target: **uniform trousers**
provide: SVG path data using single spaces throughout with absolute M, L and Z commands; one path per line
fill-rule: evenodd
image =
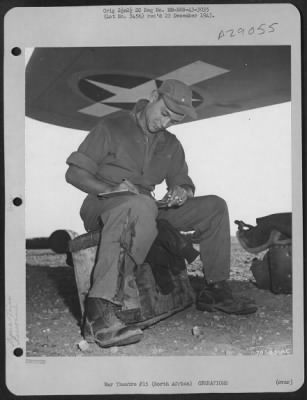
M 91 195 L 85 200 L 80 213 L 87 231 L 102 228 L 100 244 L 98 248 L 96 262 L 93 273 L 93 281 L 88 297 L 99 297 L 115 303 L 119 303 L 117 298 L 119 267 L 119 260 L 122 244 L 120 240 L 126 227 L 131 232 L 130 251 L 131 257 L 139 266 L 143 263 L 150 248 L 157 235 L 156 219 L 160 218 L 167 219 L 176 229 L 184 231 L 194 231 L 200 247 L 200 255 L 206 281 L 211 283 L 228 279 L 230 270 L 230 233 L 228 209 L 225 201 L 220 197 L 213 195 L 202 196 L 189 199 L 180 207 L 158 210 L 155 200 L 145 194 L 130 194 L 101 200 Z

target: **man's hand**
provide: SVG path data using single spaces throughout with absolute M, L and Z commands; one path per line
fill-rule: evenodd
M 184 204 L 187 200 L 191 196 L 185 188 L 179 186 L 175 186 L 175 187 L 169 190 L 163 200 L 167 201 L 168 207 L 176 206 L 180 206 Z

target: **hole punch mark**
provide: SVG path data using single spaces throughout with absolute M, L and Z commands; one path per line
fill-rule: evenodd
M 21 357 L 23 354 L 23 349 L 18 347 L 14 349 L 13 354 L 17 357 Z
M 21 49 L 18 47 L 14 47 L 13 49 L 12 47 L 11 53 L 15 56 L 19 56 L 21 53 Z
M 22 203 L 22 199 L 19 197 L 17 197 L 13 199 L 13 204 L 16 206 L 20 206 Z
M 12 47 L 11 53 L 15 56 L 19 56 L 21 53 L 21 49 L 18 47 L 14 47 L 13 49 Z

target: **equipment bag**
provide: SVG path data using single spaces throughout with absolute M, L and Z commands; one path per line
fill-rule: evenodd
M 254 226 L 246 224 L 242 221 L 234 221 L 238 226 L 237 237 L 240 244 L 246 251 L 255 254 L 265 251 L 267 251 L 262 259 L 254 258 L 252 262 L 251 269 L 253 275 L 255 279 L 256 286 L 262 289 L 269 290 L 276 294 L 287 294 L 292 293 L 292 226 L 292 213 L 279 213 L 256 219 L 258 225 Z
M 121 318 L 128 323 L 133 323 L 143 328 L 151 325 L 193 304 L 195 300 L 194 293 L 189 280 L 186 269 L 174 274 L 171 270 L 170 273 L 172 288 L 171 293 L 163 294 L 156 283 L 151 267 L 148 263 L 145 263 L 137 269 L 136 281 L 139 292 L 140 302 L 141 307 L 137 314 L 129 312 L 131 310 L 121 310 Z M 72 253 L 75 275 L 81 311 L 82 315 L 84 312 L 84 303 L 91 284 L 91 276 L 93 268 L 95 264 L 100 237 L 100 231 L 94 231 L 79 236 L 70 241 L 69 248 Z
M 287 243 L 283 245 L 272 245 L 264 256 L 262 260 L 257 258 L 253 259 L 251 269 L 257 287 L 261 289 L 270 290 L 276 294 L 288 294 L 292 293 L 292 244 Z

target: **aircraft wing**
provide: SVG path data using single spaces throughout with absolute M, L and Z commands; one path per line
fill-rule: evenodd
M 132 108 L 138 99 L 145 98 L 167 78 L 178 79 L 191 86 L 193 93 L 193 102 L 198 114 L 198 119 L 203 119 L 284 102 L 291 100 L 290 46 L 189 46 L 127 47 L 63 48 L 35 48 L 26 68 L 26 115 L 39 121 L 75 129 L 90 130 L 100 118 Z

